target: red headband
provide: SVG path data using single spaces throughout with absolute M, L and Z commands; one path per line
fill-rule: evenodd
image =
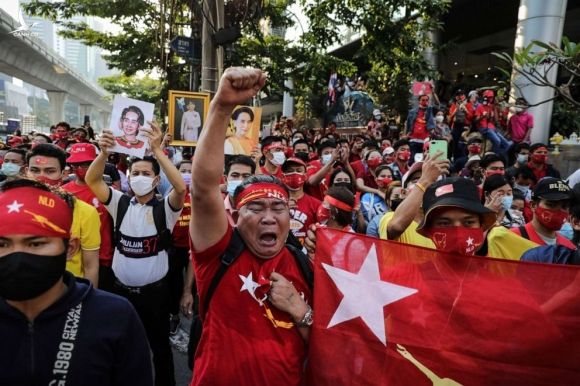
M 352 212 L 354 209 L 353 207 L 335 198 L 328 195 L 324 196 L 324 201 L 329 204 L 337 208 L 348 212 Z
M 72 210 L 63 199 L 54 193 L 31 187 L 21 187 L 8 190 L 0 194 L 0 212 L 2 220 L 0 223 L 0 236 L 3 237 L 16 234 L 25 235 L 67 238 L 70 236 L 70 230 L 72 223 Z
M 263 151 L 268 151 L 273 148 L 278 148 L 283 149 L 284 147 L 283 143 L 281 142 L 274 142 L 262 148 Z
M 252 201 L 264 198 L 273 198 L 278 199 L 288 204 L 289 199 L 288 194 L 283 187 L 274 183 L 266 182 L 261 182 L 248 185 L 237 197 L 236 208 L 238 210 L 243 206 Z

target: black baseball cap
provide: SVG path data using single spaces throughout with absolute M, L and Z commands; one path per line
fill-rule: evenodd
M 473 181 L 469 179 L 457 177 L 451 177 L 436 182 L 427 188 L 423 198 L 422 206 L 425 214 L 423 219 L 417 229 L 418 233 L 425 235 L 424 229 L 428 221 L 431 214 L 435 209 L 443 207 L 454 207 L 463 209 L 480 215 L 481 221 L 481 228 L 485 231 L 492 227 L 495 223 L 497 218 L 497 214 L 484 206 L 481 202 L 477 187 Z
M 560 179 L 552 177 L 545 177 L 540 180 L 535 186 L 532 193 L 532 199 L 543 199 L 551 201 L 571 200 L 573 196 L 573 192 L 567 183 Z

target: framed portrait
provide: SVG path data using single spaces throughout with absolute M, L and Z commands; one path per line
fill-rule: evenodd
M 168 133 L 171 134 L 173 139 L 170 145 L 183 146 L 196 146 L 199 137 L 207 116 L 210 101 L 210 97 L 209 93 L 200 93 L 170 90 L 169 93 L 169 112 Z
M 154 104 L 117 95 L 116 95 L 113 102 L 113 109 L 109 126 L 113 132 L 115 139 L 115 144 L 111 151 L 117 153 L 123 153 L 132 156 L 143 158 L 149 146 L 149 140 L 141 133 L 141 128 L 149 126 L 148 122 L 153 120 L 154 114 Z
M 240 106 L 236 106 L 232 112 L 229 126 L 226 135 L 226 139 L 224 145 L 224 151 L 225 155 L 250 155 L 259 142 L 261 122 L 262 107 Z

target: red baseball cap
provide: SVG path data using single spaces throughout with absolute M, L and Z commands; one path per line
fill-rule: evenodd
M 307 167 L 307 165 L 304 161 L 299 158 L 295 157 L 290 157 L 284 162 L 284 166 L 287 164 L 292 163 L 297 164 L 302 166 Z
M 95 159 L 97 155 L 95 146 L 89 143 L 78 143 L 70 146 L 70 157 L 67 158 L 66 163 L 78 163 L 91 162 Z

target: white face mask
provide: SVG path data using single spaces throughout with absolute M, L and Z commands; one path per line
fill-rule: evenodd
M 130 185 L 131 189 L 135 194 L 137 196 L 144 196 L 151 192 L 154 188 L 153 184 L 154 178 L 149 177 L 140 175 L 138 176 L 130 176 Z
M 229 195 L 233 198 L 234 194 L 235 191 L 238 186 L 242 184 L 243 180 L 228 180 L 227 185 L 227 191 Z
M 187 187 L 188 186 L 190 185 L 192 180 L 192 176 L 191 173 L 183 173 L 182 171 L 181 175 Z
M 285 155 L 283 151 L 272 152 L 273 157 L 272 160 L 270 160 L 271 163 L 277 166 L 281 166 L 285 161 L 286 159 Z
M 435 117 L 437 123 L 442 123 L 444 120 L 444 116 L 440 115 L 437 115 L 436 118 Z
M 324 165 L 328 164 L 330 161 L 332 157 L 332 154 L 324 154 L 326 155 L 322 155 L 321 162 Z

